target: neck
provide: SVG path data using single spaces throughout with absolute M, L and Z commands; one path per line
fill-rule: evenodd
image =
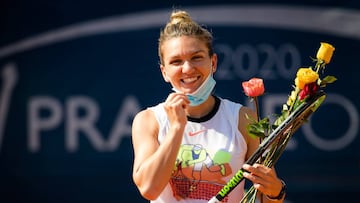
M 197 106 L 188 106 L 186 110 L 186 113 L 188 117 L 195 118 L 200 118 L 205 116 L 209 114 L 213 109 L 215 105 L 215 100 L 214 96 L 210 95 L 208 99 L 203 103 Z

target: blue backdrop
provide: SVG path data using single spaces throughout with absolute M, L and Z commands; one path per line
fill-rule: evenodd
M 158 67 L 157 42 L 160 28 L 166 23 L 173 7 L 187 9 L 195 20 L 207 25 L 215 35 L 215 50 L 219 56 L 218 70 L 215 75 L 217 81 L 216 94 L 248 105 L 248 100 L 241 91 L 241 82 L 256 76 L 265 80 L 266 94 L 260 100 L 262 115 L 279 112 L 289 93 L 298 67 L 312 65 L 310 57 L 314 57 L 321 42 L 329 42 L 336 47 L 332 61 L 327 67 L 326 73 L 337 77 L 338 81 L 327 88 L 328 97 L 325 102 L 304 126 L 295 134 L 277 165 L 278 174 L 288 183 L 287 203 L 318 202 L 350 202 L 360 193 L 359 112 L 359 93 L 360 81 L 356 74 L 360 74 L 358 61 L 360 46 L 360 4 L 355 1 L 250 1 L 196 1 L 185 1 L 181 3 L 134 1 L 130 3 L 115 1 L 76 1 L 62 0 L 48 1 L 2 0 L 0 6 L 0 202 L 69 202 L 148 202 L 140 196 L 131 178 L 133 154 L 131 142 L 131 125 L 134 115 L 140 110 L 164 100 L 171 89 L 163 80 Z

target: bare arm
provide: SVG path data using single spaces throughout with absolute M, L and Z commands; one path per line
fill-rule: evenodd
M 156 199 L 166 186 L 168 184 L 182 139 L 184 128 L 186 124 L 186 116 L 184 112 L 184 104 L 183 96 L 179 95 L 171 94 L 165 103 L 165 108 L 168 114 L 170 124 L 170 128 L 162 144 L 160 146 L 157 138 L 159 130 L 159 127 L 153 112 L 150 110 L 144 110 L 135 116 L 132 127 L 132 139 L 135 156 L 133 170 L 133 179 L 143 197 L 150 200 Z
M 255 164 L 251 166 L 246 164 L 242 167 L 249 172 L 244 172 L 244 177 L 253 182 L 255 188 L 262 192 L 264 196 L 277 197 L 280 192 L 282 188 L 281 180 L 277 176 L 276 172 L 274 168 L 269 168 L 263 165 L 259 164 Z M 245 113 L 252 118 L 256 119 L 256 113 L 250 109 L 246 107 L 241 107 L 239 115 L 239 130 L 243 135 L 247 143 L 248 149 L 247 153 L 246 158 L 247 159 L 255 152 L 258 147 L 260 143 L 260 139 L 250 137 L 246 131 L 246 126 L 250 121 L 246 118 Z M 280 200 L 275 200 L 267 198 L 268 197 L 263 197 L 264 202 L 273 203 L 280 203 L 284 201 L 284 197 Z

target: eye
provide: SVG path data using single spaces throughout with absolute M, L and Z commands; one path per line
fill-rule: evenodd
M 178 59 L 176 59 L 169 62 L 170 66 L 171 65 L 177 66 L 182 64 L 183 63 L 182 60 Z
M 204 57 L 200 55 L 196 55 L 192 57 L 192 60 L 197 61 L 199 61 L 203 59 Z

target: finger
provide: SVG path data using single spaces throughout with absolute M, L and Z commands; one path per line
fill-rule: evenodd
M 255 173 L 256 175 L 257 171 L 261 170 L 260 169 L 260 166 L 255 164 L 254 165 L 244 164 L 243 166 L 243 170 L 244 168 L 247 172 L 251 173 Z
M 242 167 L 245 171 L 243 174 L 245 178 L 246 178 L 254 183 L 266 184 L 272 180 L 273 179 L 273 175 L 271 173 L 271 169 L 267 167 L 260 164 L 254 164 L 253 166 L 246 164 Z
M 180 106 L 184 109 L 185 109 L 189 106 L 190 102 L 187 96 L 183 94 L 179 94 L 179 92 L 177 96 L 176 94 L 174 99 L 176 102 L 176 104 Z
M 165 105 L 169 106 L 169 107 L 178 105 L 183 103 L 186 104 L 187 104 L 188 99 L 187 98 L 184 94 L 174 93 L 170 93 L 165 101 Z M 180 104 L 179 102 L 180 100 Z
M 246 178 L 252 182 L 255 188 L 265 194 L 275 194 L 278 190 L 278 186 L 276 186 L 278 179 L 276 175 L 275 170 L 266 166 L 259 164 L 255 164 L 251 166 L 252 165 L 245 164 L 243 167 L 244 170 L 246 170 L 243 174 L 245 178 Z
M 184 98 L 178 98 L 178 99 L 173 102 L 175 103 L 173 103 L 175 107 L 181 107 L 182 109 L 186 109 L 188 105 L 188 103 L 186 99 Z
M 259 173 L 268 174 L 271 172 L 271 168 L 268 167 L 261 164 L 256 164 L 252 165 L 252 166 L 248 164 L 244 164 L 243 168 L 249 172 L 256 174 L 261 174 Z
M 269 183 L 260 177 L 248 172 L 244 172 L 243 175 L 246 179 L 252 182 L 255 189 L 257 189 L 261 192 L 265 194 L 269 193 L 268 189 L 270 185 L 267 184 Z
M 182 93 L 170 93 L 166 101 L 168 102 L 180 100 L 184 100 L 187 104 L 188 103 L 190 102 L 186 95 Z

